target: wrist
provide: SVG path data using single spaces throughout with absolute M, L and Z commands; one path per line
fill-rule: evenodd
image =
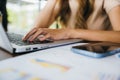
M 74 38 L 74 39 L 78 38 L 82 38 L 82 31 L 83 33 L 82 29 L 71 29 L 70 32 L 70 36 L 69 34 L 70 38 Z
M 75 38 L 75 32 L 76 34 L 75 29 L 67 28 L 67 31 L 66 31 L 69 38 Z

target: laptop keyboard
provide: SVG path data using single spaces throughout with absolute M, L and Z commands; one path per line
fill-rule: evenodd
M 15 44 L 20 46 L 27 45 L 40 44 L 50 43 L 54 41 L 49 40 L 41 41 L 35 40 L 35 41 L 31 43 L 27 41 L 23 42 L 22 40 L 23 36 L 19 34 L 12 33 L 8 33 L 8 37 L 10 41 L 11 42 Z

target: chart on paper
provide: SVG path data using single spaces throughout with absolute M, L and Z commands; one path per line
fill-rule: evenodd
M 40 59 L 33 59 L 30 61 L 38 66 L 40 66 L 46 69 L 56 69 L 62 72 L 65 72 L 69 70 L 70 68 L 70 67 L 63 65 L 52 62 Z
M 8 69 L 4 69 L 0 70 L 0 80 L 45 80 L 43 79 L 42 79 L 38 77 L 36 77 L 27 73 L 26 72 L 17 70 L 18 69 L 6 68 Z

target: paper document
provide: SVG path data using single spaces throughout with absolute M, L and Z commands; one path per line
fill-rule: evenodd
M 81 44 L 73 44 L 73 45 L 69 45 L 60 47 L 53 48 L 40 51 L 24 55 L 10 59 L 5 60 L 0 62 L 0 80 L 120 80 L 120 59 L 116 58 L 116 56 L 112 56 L 101 59 L 96 59 L 80 55 L 76 54 L 71 51 L 71 47 L 74 45 L 80 45 Z

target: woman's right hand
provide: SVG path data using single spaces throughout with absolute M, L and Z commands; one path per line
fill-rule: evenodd
M 40 27 L 35 27 L 29 31 L 22 39 L 24 41 L 26 41 L 31 38 L 29 37 L 32 36 L 35 32 L 36 34 L 36 32 L 39 28 Z
M 66 28 L 60 29 L 56 29 L 42 28 L 35 28 L 31 30 L 23 39 L 23 41 L 34 42 L 37 38 L 39 41 L 43 41 L 49 39 L 53 41 L 56 40 L 69 39 L 73 37 L 71 36 L 73 31 L 73 29 Z

